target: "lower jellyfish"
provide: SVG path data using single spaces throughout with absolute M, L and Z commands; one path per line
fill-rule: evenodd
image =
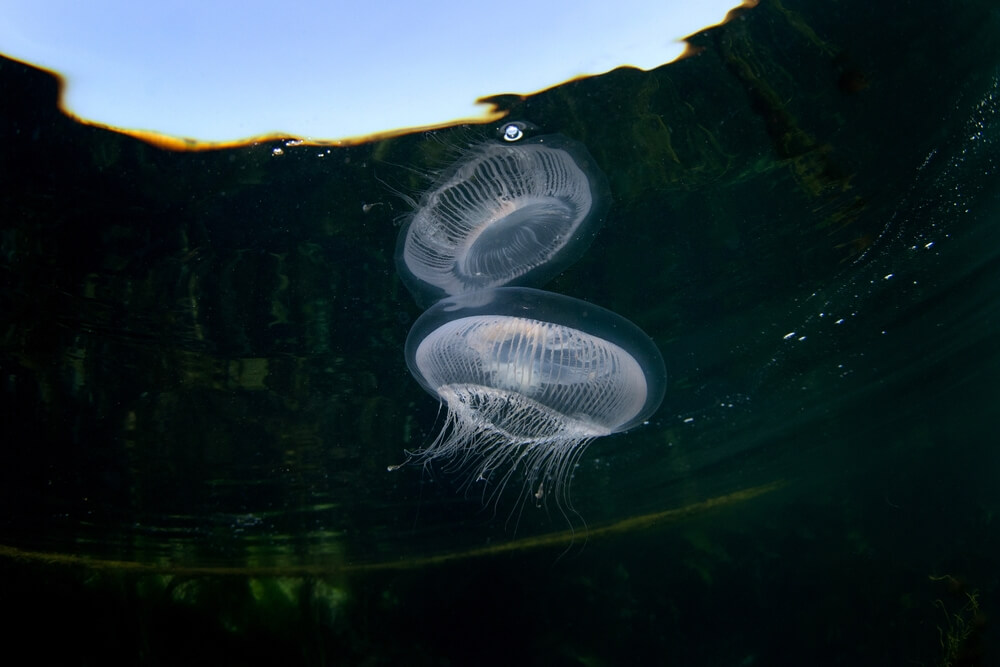
M 412 374 L 426 390 L 441 401 L 447 412 L 442 430 L 426 449 L 408 453 L 411 459 L 425 464 L 440 460 L 469 474 L 468 482 L 495 481 L 499 492 L 517 469 L 524 470 L 526 492 L 540 500 L 553 493 L 558 503 L 567 497 L 568 482 L 578 458 L 592 439 L 627 430 L 645 421 L 658 407 L 664 394 L 665 372 L 662 357 L 651 339 L 631 322 L 609 311 L 577 299 L 533 289 L 508 287 L 444 299 L 425 312 L 415 323 L 406 340 L 406 360 Z

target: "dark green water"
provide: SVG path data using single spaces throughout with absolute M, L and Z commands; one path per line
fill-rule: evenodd
M 416 196 L 466 143 L 491 135 L 492 128 L 461 128 L 350 148 L 320 148 L 272 143 L 214 152 L 174 153 L 68 120 L 56 111 L 56 81 L 16 63 L 0 60 L 0 549 L 0 576 L 11 638 L 41 631 L 61 640 L 32 650 L 61 662 L 499 665 L 1000 665 L 1000 537 L 993 515 L 1000 507 L 995 421 L 1000 393 L 1000 190 L 997 179 L 1000 132 L 1000 13 L 987 2 L 905 4 L 765 2 L 741 18 L 695 38 L 700 55 L 652 72 L 621 71 L 508 103 L 512 115 L 583 142 L 608 177 L 614 199 L 605 226 L 587 253 L 546 288 L 600 304 L 631 319 L 654 338 L 666 360 L 669 387 L 662 407 L 644 428 L 593 442 L 573 478 L 574 513 L 517 504 L 517 487 L 489 506 L 444 471 L 385 470 L 431 439 L 442 422 L 435 402 L 409 377 L 402 354 L 406 332 L 420 311 L 394 273 L 393 250 L 406 202 L 393 191 Z

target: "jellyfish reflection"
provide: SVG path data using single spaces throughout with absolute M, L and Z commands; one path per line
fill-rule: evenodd
M 396 260 L 399 273 L 419 303 L 424 306 L 443 297 L 512 284 L 539 284 L 576 258 L 590 242 L 607 207 L 607 184 L 583 145 L 556 134 L 517 141 L 505 135 L 505 142 L 490 141 L 476 146 L 446 172 L 422 198 L 401 233 L 397 245 Z
M 522 467 L 526 481 L 525 489 L 540 499 L 552 492 L 558 500 L 564 500 L 572 468 L 587 444 L 595 438 L 627 430 L 649 417 L 659 405 L 664 392 L 665 372 L 661 355 L 650 339 L 632 323 L 607 310 L 573 298 L 528 288 L 502 288 L 445 299 L 424 313 L 414 325 L 406 341 L 406 360 L 413 376 L 447 407 L 443 430 L 426 449 L 410 453 L 411 458 L 425 463 L 441 459 L 470 474 L 469 481 L 496 481 L 500 490 L 515 471 Z

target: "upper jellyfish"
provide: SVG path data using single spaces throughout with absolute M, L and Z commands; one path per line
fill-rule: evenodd
M 441 298 L 508 285 L 539 285 L 577 258 L 592 240 L 609 203 L 606 180 L 583 145 L 559 135 L 547 135 L 512 143 L 487 142 L 474 147 L 442 175 L 422 198 L 401 232 L 395 253 L 399 274 L 421 305 L 427 305 Z

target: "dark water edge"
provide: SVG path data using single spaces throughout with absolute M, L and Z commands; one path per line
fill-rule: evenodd
M 437 408 L 406 373 L 401 344 L 418 311 L 391 266 L 398 219 L 408 208 L 391 190 L 416 195 L 461 145 L 489 133 L 473 127 L 330 151 L 274 143 L 185 155 L 73 123 L 56 112 L 54 80 L 11 61 L 0 60 L 0 251 L 0 396 L 0 581 L 12 616 L 4 636 L 52 635 L 33 655 L 59 662 L 358 664 L 996 665 L 998 463 L 992 415 L 998 405 L 1000 244 L 996 151 L 1000 135 L 1000 16 L 990 2 L 904 5 L 771 2 L 694 39 L 701 55 L 653 72 L 621 71 L 511 103 L 512 115 L 584 142 L 609 179 L 614 199 L 605 228 L 586 255 L 548 287 L 614 309 L 649 331 L 665 355 L 670 383 L 664 405 L 646 428 L 593 443 L 573 480 L 575 514 L 515 505 L 516 488 L 488 507 L 441 471 L 385 470 L 434 434 Z

